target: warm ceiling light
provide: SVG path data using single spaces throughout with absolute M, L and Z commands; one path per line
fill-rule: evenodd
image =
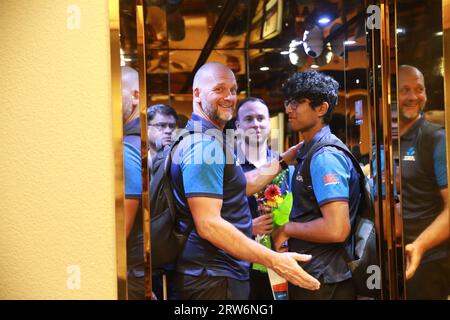
M 397 34 L 405 34 L 406 32 L 407 31 L 403 28 L 397 28 Z
M 440 32 L 436 32 L 435 35 L 438 36 L 442 36 L 443 34 L 443 33 L 441 30 Z
M 299 61 L 299 57 L 297 53 L 293 52 L 289 54 L 289 57 L 291 64 L 296 65 L 297 65 L 298 61 Z
M 260 70 L 263 71 L 268 71 L 269 69 L 269 67 L 265 66 L 264 67 L 260 67 Z
M 313 64 L 309 67 L 316 69 L 320 67 L 319 66 L 315 64 Z
M 319 22 L 317 23 L 324 24 L 328 24 L 331 20 L 327 17 L 323 17 L 317 21 Z

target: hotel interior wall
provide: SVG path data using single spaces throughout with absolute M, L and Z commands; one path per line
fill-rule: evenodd
M 0 204 L 0 299 L 117 299 L 114 188 L 114 157 L 112 127 L 110 55 L 108 8 L 108 0 L 97 1 L 79 0 L 70 2 L 36 0 L 32 1 L 0 1 L 1 57 L 0 73 L 2 77 L 0 92 L 1 113 Z M 80 29 L 69 29 L 71 16 L 70 3 L 80 8 Z M 79 289 L 76 276 L 79 269 Z

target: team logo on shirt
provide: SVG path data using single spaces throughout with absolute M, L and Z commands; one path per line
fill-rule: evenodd
M 296 179 L 297 181 L 302 182 L 303 182 L 303 178 L 301 174 L 299 174 L 301 173 L 297 174 Z
M 324 187 L 325 186 L 331 185 L 335 185 L 339 184 L 339 181 L 336 173 L 331 173 L 323 176 Z
M 405 161 L 415 161 L 415 156 L 416 148 L 414 147 L 410 147 L 407 151 L 405 156 L 404 156 L 402 160 Z

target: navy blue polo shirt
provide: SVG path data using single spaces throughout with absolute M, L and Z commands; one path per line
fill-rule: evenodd
M 408 131 L 401 136 L 400 152 L 402 187 L 402 208 L 403 215 L 405 244 L 413 242 L 436 218 L 441 212 L 443 208 L 443 202 L 439 190 L 447 188 L 446 148 L 445 131 L 443 128 L 435 130 L 430 141 L 425 141 L 426 147 L 430 150 L 423 151 L 427 154 L 419 154 L 418 144 L 419 132 L 427 126 L 434 126 L 421 117 Z M 424 253 L 422 262 L 443 258 L 449 255 L 449 243 L 448 241 Z
M 198 132 L 184 139 L 175 151 L 171 168 L 172 184 L 178 210 L 183 218 L 179 223 L 182 231 L 186 230 L 187 224 L 183 219 L 192 220 L 192 216 L 186 200 L 191 197 L 203 197 L 223 200 L 221 211 L 221 217 L 233 225 L 240 231 L 250 238 L 252 234 L 252 220 L 246 196 L 246 179 L 241 166 L 237 165 L 235 156 L 227 151 L 226 157 L 221 141 L 224 137 L 223 133 L 207 120 L 194 113 L 186 126 L 186 130 Z M 204 275 L 228 277 L 240 280 L 249 280 L 249 262 L 239 260 L 200 237 L 194 227 L 194 229 L 189 236 L 185 246 L 177 262 L 176 271 L 187 275 L 196 276 Z
M 307 189 L 303 182 L 302 171 L 302 166 L 308 152 L 314 144 L 327 139 L 338 139 L 330 131 L 329 127 L 325 126 L 307 143 L 303 145 L 298 154 L 298 163 L 292 180 L 293 206 L 290 216 L 290 221 L 304 223 L 323 217 L 319 207 L 328 203 L 336 201 L 347 201 L 349 205 L 349 213 L 350 221 L 353 225 L 358 210 L 360 195 L 359 176 L 350 159 L 344 152 L 334 147 L 324 147 L 315 153 L 310 162 L 311 181 L 316 201 L 314 201 L 308 196 Z M 347 256 L 354 258 L 350 237 L 343 243 L 317 243 L 293 238 L 289 239 L 289 251 L 312 255 L 312 259 L 308 262 L 299 264 L 311 275 L 318 279 L 322 276 L 325 283 L 336 283 L 351 278 L 351 273 L 346 262 Z M 344 246 L 347 253 L 343 252 Z

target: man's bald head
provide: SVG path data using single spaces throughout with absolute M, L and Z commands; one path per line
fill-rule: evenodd
M 232 118 L 237 99 L 237 88 L 236 79 L 233 72 L 223 64 L 215 62 L 210 62 L 199 68 L 195 75 L 193 83 L 193 109 L 194 113 L 198 114 L 209 120 L 218 127 L 223 129 L 226 123 Z
M 122 105 L 123 111 L 123 120 L 125 124 L 132 120 L 138 117 L 139 115 L 138 105 L 139 101 L 139 76 L 138 72 L 134 69 L 124 65 L 121 69 Z
M 193 89 L 197 88 L 201 88 L 207 83 L 214 79 L 216 74 L 224 73 L 228 73 L 230 76 L 234 77 L 233 73 L 228 67 L 221 63 L 217 62 L 208 62 L 199 68 L 194 77 L 193 84 Z
M 424 78 L 423 74 L 420 70 L 413 66 L 407 65 L 402 65 L 398 67 L 399 77 L 408 76 L 415 76 L 421 79 L 424 84 Z

